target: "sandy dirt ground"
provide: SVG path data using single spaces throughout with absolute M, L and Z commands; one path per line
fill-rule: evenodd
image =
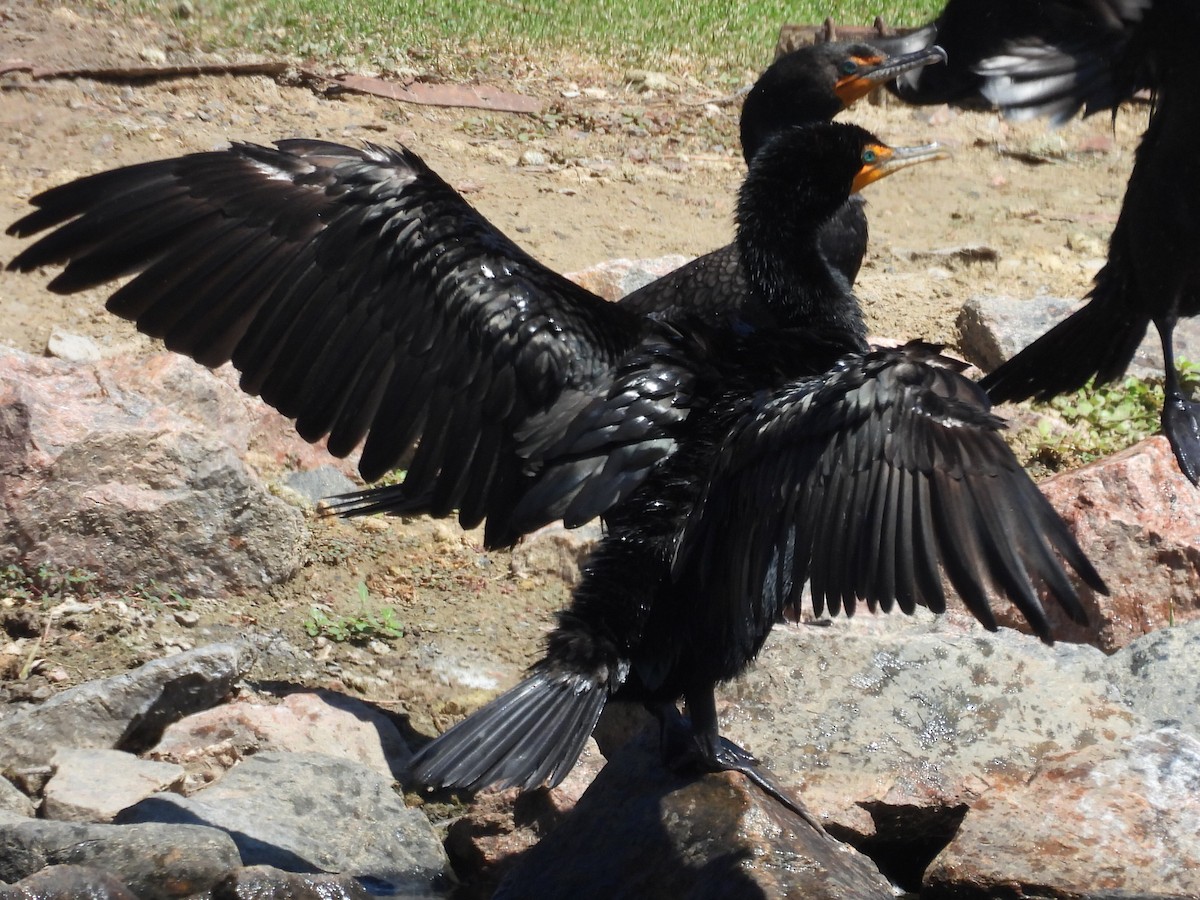
M 609 258 L 703 253 L 732 239 L 734 194 L 744 170 L 736 140 L 737 104 L 713 105 L 723 92 L 682 76 L 678 91 L 640 93 L 615 69 L 561 58 L 516 68 L 501 87 L 542 98 L 549 113 L 539 116 L 417 106 L 363 96 L 328 96 L 308 86 L 262 77 L 203 77 L 120 84 L 82 78 L 35 80 L 21 72 L 0 76 L 0 226 L 19 218 L 32 194 L 70 179 L 124 164 L 224 146 L 231 139 L 261 142 L 296 136 L 409 145 L 510 236 L 552 267 L 569 272 Z M 349 523 L 314 521 L 309 563 L 293 582 L 255 596 L 184 600 L 201 618 L 200 626 L 179 624 L 170 586 L 134 590 L 82 631 L 45 630 L 32 676 L 17 680 L 13 665 L 0 685 L 9 700 L 34 697 L 192 643 L 253 628 L 282 635 L 307 655 L 306 666 L 281 662 L 263 675 L 339 687 L 379 702 L 428 735 L 511 679 L 535 652 L 551 611 L 565 602 L 569 590 L 556 577 L 514 578 L 504 554 L 486 554 L 453 523 L 379 521 Z M 1101 263 L 1145 116 L 1143 110 L 1079 121 L 1052 133 L 1040 122 L 1012 125 L 995 116 L 862 103 L 842 118 L 867 126 L 892 144 L 942 142 L 955 156 L 947 162 L 908 171 L 868 189 L 872 247 L 857 288 L 874 335 L 900 339 L 921 336 L 955 346 L 955 318 L 972 293 L 1080 297 Z M 148 65 L 205 59 L 169 30 L 107 12 L 14 0 L 0 11 L 0 61 L 20 59 L 44 66 Z M 0 342 L 40 354 L 53 328 L 91 337 L 107 350 L 153 351 L 153 344 L 104 311 L 101 290 L 62 299 L 44 290 L 51 272 L 20 276 L 0 272 Z M 374 648 L 314 641 L 302 627 L 313 601 L 354 612 L 364 583 L 373 602 L 394 607 L 406 634 Z M 991 261 L 969 262 L 949 251 L 977 245 L 993 251 Z M 16 255 L 22 243 L 0 234 L 0 263 Z M 9 597 L 6 613 L 38 601 Z M 475 676 L 453 677 L 456 658 Z

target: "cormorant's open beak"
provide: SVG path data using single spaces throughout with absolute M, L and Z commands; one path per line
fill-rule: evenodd
M 857 192 L 864 187 L 901 169 L 929 161 L 949 158 L 949 154 L 935 143 L 906 147 L 891 147 L 881 144 L 872 144 L 863 152 L 862 167 L 853 179 L 852 192 Z
M 852 74 L 842 77 L 835 85 L 834 90 L 844 106 L 848 107 L 875 87 L 889 82 L 906 72 L 932 64 L 946 62 L 947 54 L 941 47 L 933 46 L 913 52 L 891 57 L 879 57 L 872 59 L 858 58 L 859 68 Z

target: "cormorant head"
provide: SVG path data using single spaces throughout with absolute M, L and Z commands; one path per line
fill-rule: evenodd
M 814 123 L 783 130 L 771 136 L 753 159 L 739 196 L 738 219 L 740 223 L 755 222 L 773 231 L 815 230 L 846 201 L 850 194 L 902 168 L 947 156 L 936 144 L 911 147 L 890 147 L 865 129 L 844 123 Z
M 748 163 L 771 134 L 796 125 L 829 120 L 878 85 L 883 84 L 910 70 L 946 60 L 946 54 L 938 47 L 921 48 L 911 53 L 891 57 L 868 44 L 831 42 L 804 47 L 780 57 L 764 72 L 746 97 L 741 116 L 741 138 L 745 157 Z

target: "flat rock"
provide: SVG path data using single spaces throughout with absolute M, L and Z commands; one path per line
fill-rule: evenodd
M 1172 728 L 1136 736 L 1124 745 L 1100 744 L 1047 763 L 1030 779 L 997 777 L 988 793 L 973 805 L 956 837 L 930 868 L 922 896 L 967 898 L 1052 896 L 1061 900 L 1085 900 L 1098 897 L 1179 898 L 1200 896 L 1200 740 Z
M 721 897 L 893 899 L 894 889 L 867 858 L 817 830 L 741 776 L 726 773 L 689 779 L 674 775 L 661 766 L 655 737 L 626 744 L 609 762 L 559 826 L 518 860 L 494 897 L 587 900 L 591 898 L 636 897 L 642 900 Z
M 243 698 L 194 714 L 167 727 L 160 742 L 147 754 L 152 758 L 177 763 L 188 770 L 187 794 L 214 780 L 239 760 L 266 750 L 321 753 L 362 763 L 388 779 L 405 770 L 412 755 L 395 725 L 382 712 L 345 695 L 327 691 L 297 691 L 280 699 L 268 696 Z
M 52 330 L 47 342 L 46 351 L 48 355 L 68 362 L 93 362 L 99 360 L 102 355 L 101 349 L 94 341 L 87 337 L 66 332 L 56 328 Z
M 336 495 L 348 493 L 359 489 L 359 485 L 352 481 L 339 469 L 329 464 L 316 468 L 290 473 L 283 481 L 284 486 L 301 497 L 309 504 L 315 505 L 322 500 Z
M 0 881 L 19 881 L 50 865 L 68 864 L 92 867 L 108 873 L 125 884 L 141 900 L 163 900 L 186 897 L 208 890 L 230 870 L 241 864 L 237 848 L 230 836 L 218 829 L 196 824 L 160 825 L 94 825 L 27 819 L 0 811 Z
M 116 750 L 97 749 L 59 748 L 51 761 L 56 771 L 44 788 L 43 818 L 65 821 L 88 822 L 108 822 L 121 810 L 157 792 L 175 788 L 182 783 L 185 774 L 182 767 L 169 763 L 141 759 L 131 754 Z
M 234 682 L 245 675 L 254 663 L 255 651 L 248 642 L 209 645 L 146 664 L 130 672 L 70 688 L 38 705 L 17 710 L 0 722 L 0 757 L 7 770 L 48 764 L 59 747 L 105 748 L 138 751 L 156 743 L 166 725 L 196 711 L 214 706 L 228 694 Z
M 1200 658 L 1200 620 L 1162 629 L 1147 635 L 1127 645 L 1109 659 L 1110 678 L 1125 705 L 1156 725 L 1176 727 L 1200 739 L 1200 681 L 1197 677 L 1197 662 Z
M 988 792 L 992 779 L 1004 772 L 1015 778 L 1031 776 L 1044 760 L 1102 743 L 1120 743 L 1148 726 L 1124 705 L 1107 680 L 1107 658 L 1094 647 L 1066 644 L 1047 647 L 1034 638 L 1005 629 L 992 635 L 964 616 L 867 615 L 822 626 L 790 625 L 776 627 L 757 666 L 721 691 L 723 733 L 753 753 L 778 780 L 793 787 L 833 834 L 868 850 L 892 877 L 911 889 L 919 881 L 922 870 L 947 841 L 968 809 Z
M 445 852 L 421 811 L 407 808 L 388 780 L 358 763 L 314 753 L 285 753 L 262 751 L 233 768 L 222 780 L 190 797 L 159 793 L 122 812 L 117 823 L 169 823 L 202 822 L 227 832 L 237 844 L 244 865 L 267 865 L 293 872 L 324 872 L 351 875 L 370 882 L 373 891 L 414 892 L 435 896 L 449 888 L 451 876 Z

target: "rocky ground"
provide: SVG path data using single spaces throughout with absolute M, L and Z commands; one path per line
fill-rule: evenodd
M 289 437 L 287 423 L 238 393 L 231 372 L 208 373 L 165 354 L 105 312 L 100 291 L 62 299 L 44 290 L 49 274 L 0 275 L 0 401 L 7 405 L 0 472 L 12 485 L 0 523 L 14 540 L 0 563 L 0 694 L 14 711 L 160 657 L 252 635 L 258 648 L 242 672 L 256 684 L 287 683 L 372 702 L 408 740 L 432 734 L 513 681 L 535 652 L 551 612 L 567 599 L 577 547 L 553 535 L 511 554 L 482 552 L 478 537 L 449 522 L 337 521 L 316 517 L 312 500 L 348 484 L 354 470 Z M 694 256 L 730 240 L 733 196 L 743 170 L 736 142 L 737 105 L 720 102 L 724 92 L 677 73 L 654 89 L 593 62 L 563 58 L 512 63 L 498 86 L 543 101 L 541 115 L 408 105 L 377 98 L 326 92 L 290 78 L 211 76 L 136 83 L 0 74 L 0 223 L 15 221 L 34 193 L 77 176 L 127 163 L 220 146 L 228 140 L 266 141 L 293 136 L 408 144 L 517 241 L 560 271 L 577 271 L 614 257 Z M 875 334 L 889 338 L 925 337 L 962 347 L 959 313 L 968 297 L 1079 297 L 1101 263 L 1143 118 L 1140 110 L 1047 131 L 1039 122 L 1014 127 L 994 116 L 863 104 L 848 116 L 896 144 L 937 140 L 954 150 L 953 160 L 907 172 L 869 190 L 873 248 L 857 287 Z M 1188 496 L 1157 448 L 1123 463 L 1123 477 L 1095 476 L 1058 488 L 1060 506 L 1095 533 L 1092 555 L 1112 561 L 1109 580 L 1123 587 L 1088 640 L 1110 652 L 1194 612 L 1197 552 Z M 215 60 L 169 30 L 107 11 L 16 1 L 0 11 L 0 63 L 20 59 L 41 67 L 127 66 Z M 939 811 L 978 802 L 980 787 L 915 787 L 908 774 L 901 797 L 936 795 Z M 80 518 L 77 474 L 111 475 L 93 495 L 123 513 Z M 455 864 L 517 848 L 520 842 L 487 841 L 459 826 Z M 821 799 L 820 815 L 863 845 L 875 833 L 848 811 Z M 1057 778 L 1043 748 L 1010 769 L 1009 776 Z M 1112 735 L 1112 741 L 1149 740 L 1163 714 Z M 854 810 L 883 810 L 878 773 L 873 790 Z M 129 489 L 153 482 L 176 506 Z M 494 824 L 501 837 L 512 832 L 512 801 Z M 0 262 L 13 257 L 21 244 L 0 234 Z M 935 871 L 954 892 L 954 857 Z M 1113 491 L 1113 481 L 1140 483 L 1143 495 Z M 1057 896 L 1089 895 L 1079 878 Z M 454 804 L 433 810 L 439 822 L 462 812 Z M 737 736 L 762 753 L 770 738 Z M 1187 825 L 1162 819 L 1147 835 Z M 87 745 L 132 748 L 118 737 Z M 1135 504 L 1140 516 L 1117 515 L 1121 503 Z M 986 761 L 966 779 L 996 774 Z M 1090 745 L 1086 735 L 1054 747 Z M 27 792 L 42 797 L 36 777 Z

